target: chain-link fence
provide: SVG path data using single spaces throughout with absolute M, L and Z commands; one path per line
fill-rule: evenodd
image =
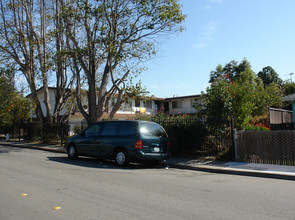
M 238 161 L 256 163 L 274 164 L 283 165 L 295 165 L 295 131 L 238 131 L 236 137 L 236 141 L 237 159 Z

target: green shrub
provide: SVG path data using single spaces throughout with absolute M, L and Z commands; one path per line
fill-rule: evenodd
M 200 151 L 207 135 L 207 130 L 205 126 L 197 119 L 195 119 L 191 116 L 187 115 L 176 115 L 170 116 L 162 112 L 161 112 L 151 119 L 156 122 L 162 125 L 166 131 L 171 141 L 172 146 L 171 147 L 171 152 L 173 156 L 179 156 L 188 154 L 195 155 L 199 151 Z
M 24 125 L 23 130 L 24 128 L 25 134 L 24 139 L 28 141 L 40 141 L 44 143 L 49 143 L 64 142 L 65 137 L 68 136 L 69 130 L 69 125 L 67 124 L 44 124 L 37 122 L 32 122 Z
M 151 119 L 151 115 L 144 113 L 136 113 L 136 115 L 135 119 L 138 120 L 150 121 Z
M 82 126 L 80 125 L 75 125 L 73 129 L 74 131 L 75 136 L 76 135 L 80 133 L 82 130 Z
M 257 124 L 259 125 L 249 125 L 245 127 L 245 130 L 258 131 L 268 131 L 271 129 L 261 124 Z

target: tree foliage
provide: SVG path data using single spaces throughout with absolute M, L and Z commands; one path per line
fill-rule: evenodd
M 290 80 L 288 80 L 282 83 L 282 88 L 284 96 L 287 96 L 295 93 L 295 83 Z M 285 102 L 285 108 L 291 110 L 292 110 L 292 103 L 290 102 Z
M 268 66 L 262 69 L 262 71 L 258 72 L 258 76 L 263 82 L 264 86 L 267 86 L 271 84 L 271 83 L 275 83 L 279 85 L 283 84 L 282 83 L 282 80 L 277 73 L 272 67 Z
M 285 96 L 295 93 L 295 83 L 289 80 L 289 81 L 284 82 L 282 85 L 283 91 Z
M 109 110 L 109 101 L 115 93 L 117 96 L 117 101 L 110 111 L 110 119 L 120 107 L 124 100 L 124 91 L 128 91 L 126 83 L 129 81 L 131 76 L 139 73 L 142 62 L 154 56 L 157 50 L 155 42 L 160 36 L 181 31 L 182 27 L 180 25 L 186 17 L 181 12 L 181 7 L 176 0 L 155 0 L 151 1 L 141 0 L 99 0 L 95 1 L 81 0 L 70 0 L 64 2 L 63 9 L 63 18 L 65 25 L 68 47 L 67 53 L 71 55 L 75 74 L 77 76 L 76 84 L 77 104 L 80 111 L 89 124 L 100 119 L 105 111 Z M 81 98 L 81 88 L 87 88 L 88 92 L 88 108 L 86 112 L 83 108 L 83 101 Z
M 26 120 L 29 118 L 30 114 L 30 101 L 17 92 L 14 87 L 13 78 L 14 77 L 11 77 L 9 70 L 8 72 L 3 69 L 0 72 L 0 103 L 1 101 L 0 110 L 0 119 L 1 123 L 8 123 L 12 121 L 21 121 Z
M 240 74 L 247 69 L 251 68 L 250 63 L 245 59 L 240 63 L 236 62 L 238 61 L 233 60 L 228 63 L 224 65 L 224 67 L 220 64 L 217 66 L 215 71 L 211 71 L 210 76 L 209 83 L 212 83 L 217 80 L 221 78 L 226 78 L 228 82 L 235 81 L 239 78 Z
M 67 103 L 70 93 L 70 89 L 73 81 L 67 71 L 67 61 L 66 57 L 61 57 L 60 51 L 63 50 L 65 44 L 61 19 L 59 11 L 60 1 L 30 0 L 26 1 L 18 0 L 2 0 L 0 3 L 0 58 L 2 63 L 11 64 L 24 76 L 36 107 L 36 114 L 39 120 L 50 122 L 66 121 L 68 117 L 60 117 L 59 113 Z M 49 84 L 50 80 L 56 80 L 56 87 L 55 100 L 50 100 L 49 91 Z M 42 87 L 44 100 L 40 100 L 36 91 Z M 46 115 L 41 108 L 41 102 L 45 103 Z M 55 103 L 55 106 L 51 106 L 51 103 Z M 70 110 L 66 116 L 69 116 Z
M 12 63 L 22 73 L 26 80 L 36 106 L 36 113 L 39 119 L 45 122 L 63 122 L 67 120 L 73 108 L 68 108 L 68 114 L 64 117 L 60 117 L 60 111 L 69 105 L 74 86 L 77 106 L 89 124 L 100 119 L 107 110 L 111 119 L 124 101 L 125 94 L 135 94 L 130 89 L 139 90 L 141 83 L 133 85 L 130 82 L 131 78 L 139 74 L 143 69 L 142 62 L 155 56 L 157 49 L 157 40 L 166 35 L 178 32 L 182 30 L 181 24 L 185 18 L 181 11 L 181 6 L 177 0 L 154 0 L 150 1 L 142 0 L 59 0 L 52 1 L 38 0 L 3 0 L 0 4 L 0 56 L 3 63 Z M 55 100 L 50 100 L 49 91 L 50 80 L 55 81 L 56 89 Z M 37 92 L 42 87 L 46 115 L 41 108 L 41 101 L 38 97 Z M 117 98 L 117 102 L 110 110 L 109 103 L 114 94 Z M 87 98 L 83 98 L 83 90 L 87 92 Z M 145 92 L 143 87 L 141 92 Z M 55 106 L 50 105 L 55 102 Z M 87 105 L 87 109 L 82 108 Z
M 267 114 L 268 107 L 282 107 L 282 103 L 281 99 L 282 95 L 282 90 L 278 84 L 272 83 L 265 87 L 261 79 L 253 71 L 248 61 L 244 60 L 239 65 L 236 61 L 232 61 L 223 68 L 221 65 L 217 66 L 215 73 L 219 74 L 218 79 L 216 74 L 210 75 L 211 79 L 214 79 L 209 87 L 207 88 L 206 93 L 203 93 L 202 98 L 206 106 L 205 111 L 206 116 L 215 118 L 220 120 L 233 118 L 237 129 L 242 129 L 246 127 L 254 116 L 261 116 Z

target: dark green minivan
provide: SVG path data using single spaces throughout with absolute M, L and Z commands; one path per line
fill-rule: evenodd
M 114 159 L 117 165 L 121 166 L 125 166 L 129 164 L 129 162 L 159 162 L 169 158 L 170 145 L 167 134 L 160 124 L 148 121 L 134 120 L 115 120 L 113 121 L 103 121 L 92 124 L 79 134 L 69 139 L 65 147 L 68 157 L 72 159 L 80 156 L 91 156 L 98 157 L 102 159 Z

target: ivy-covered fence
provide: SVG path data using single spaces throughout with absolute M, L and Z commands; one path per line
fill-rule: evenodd
M 231 123 L 228 121 L 216 121 L 208 119 L 206 121 L 199 119 L 187 117 L 178 117 L 162 118 L 156 117 L 151 120 L 162 125 L 168 134 L 172 143 L 171 152 L 173 156 L 192 156 L 199 157 L 201 156 L 206 157 L 210 156 L 219 157 L 223 156 L 228 158 L 231 157 L 232 138 L 232 134 Z
M 10 125 L 0 126 L 0 133 L 4 134 L 9 133 L 11 139 L 29 141 L 35 141 L 45 143 L 58 143 L 62 144 L 65 143 L 69 133 L 69 125 L 67 124 L 58 123 L 54 124 L 43 124 L 40 122 L 24 122 L 22 123 L 14 123 Z
M 157 122 L 163 126 L 167 132 L 171 141 L 171 152 L 173 156 L 205 157 L 210 156 L 218 157 L 223 156 L 230 157 L 229 151 L 232 145 L 232 136 L 230 122 L 226 121 L 218 121 L 207 119 L 206 121 L 190 117 L 186 115 L 172 117 L 163 114 L 162 117 L 155 117 L 150 120 Z M 0 134 L 5 134 L 9 132 L 11 139 L 29 141 L 35 141 L 44 143 L 61 144 L 65 143 L 70 133 L 70 127 L 71 129 L 71 135 L 79 133 L 85 126 L 82 124 L 43 124 L 39 122 L 30 122 L 26 123 L 16 123 L 12 126 L 2 127 L 0 125 Z

